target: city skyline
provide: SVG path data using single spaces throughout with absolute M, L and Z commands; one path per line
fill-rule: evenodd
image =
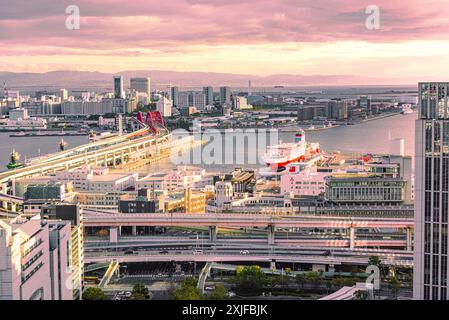
M 0 15 L 0 26 L 3 31 L 0 43 L 4 46 L 1 55 L 2 71 L 41 72 L 60 70 L 84 70 L 116 73 L 123 70 L 157 69 L 161 70 L 226 72 L 259 76 L 279 74 L 320 75 L 362 75 L 380 79 L 377 84 L 385 84 L 384 79 L 392 79 L 399 84 L 411 84 L 423 79 L 430 81 L 441 80 L 437 74 L 449 71 L 449 63 L 444 61 L 449 45 L 447 38 L 448 25 L 444 20 L 448 10 L 443 1 L 437 0 L 425 3 L 418 1 L 376 1 L 379 12 L 379 29 L 370 30 L 366 26 L 368 1 L 348 1 L 337 3 L 328 1 L 300 2 L 237 1 L 215 2 L 177 0 L 161 4 L 154 1 L 115 1 L 114 6 L 103 7 L 100 1 L 88 0 L 76 1 L 80 12 L 80 30 L 70 30 L 66 28 L 68 0 L 56 4 L 42 0 L 39 5 L 29 9 L 24 1 L 16 1 L 14 6 L 6 6 Z M 437 67 L 434 59 L 442 59 Z
M 269 316 L 278 312 L 270 307 L 274 300 L 289 301 L 296 309 L 311 300 L 448 300 L 449 140 L 449 68 L 449 0 L 376 0 L 170 0 L 62 0 L 0 1 L 0 300 L 144 300 L 180 316 Z M 162 300 L 186 302 L 178 307 L 157 303 Z M 227 309 L 214 306 L 215 300 L 228 300 Z

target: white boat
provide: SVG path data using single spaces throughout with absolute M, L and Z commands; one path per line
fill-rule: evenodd
M 305 134 L 304 130 L 300 129 L 295 135 L 295 143 L 281 143 L 277 145 L 273 146 L 268 146 L 264 155 L 263 158 L 267 166 L 273 169 L 282 170 L 289 164 L 293 162 L 300 162 L 305 160 L 307 153 L 313 154 L 319 152 L 319 144 L 315 143 L 308 144 L 305 139 Z

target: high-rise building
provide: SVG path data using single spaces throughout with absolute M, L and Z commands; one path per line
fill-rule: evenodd
M 448 290 L 448 253 L 449 169 L 449 83 L 419 83 L 419 117 L 416 121 L 415 134 L 415 223 L 414 254 L 414 268 L 413 293 L 414 299 L 425 300 L 445 300 L 449 299 Z
M 213 105 L 214 101 L 213 91 L 213 87 L 211 86 L 206 86 L 208 87 L 203 87 L 203 91 L 202 91 L 205 96 L 205 101 L 206 105 Z
M 68 90 L 63 88 L 64 89 L 60 89 L 59 94 L 60 97 L 62 101 L 64 101 L 68 100 Z
M 114 95 L 116 99 L 124 99 L 125 97 L 124 89 L 123 84 L 123 76 L 119 75 L 121 76 L 115 76 L 113 77 L 114 81 Z
M 231 102 L 231 92 L 230 87 L 226 86 L 222 86 L 224 87 L 220 87 L 220 103 L 221 105 L 226 104 L 230 104 Z
M 162 116 L 166 117 L 170 117 L 172 114 L 172 108 L 173 104 L 171 100 L 167 99 L 165 96 L 161 96 L 159 100 L 157 101 L 156 105 L 156 109 L 161 112 Z
M 70 232 L 70 242 L 67 247 L 69 251 L 68 253 L 71 263 L 70 267 L 71 277 L 71 286 L 73 299 L 82 299 L 82 288 L 84 273 L 84 233 L 82 209 L 76 204 L 67 204 L 63 203 L 61 204 L 55 204 L 42 207 L 41 212 L 41 217 L 44 218 L 55 219 L 66 222 L 70 222 L 71 229 Z
M 189 92 L 182 92 L 177 95 L 178 104 L 175 106 L 182 108 L 193 106 L 192 103 L 191 96 Z
M 38 215 L 28 220 L 21 217 L 8 221 L 0 221 L 0 300 L 72 300 L 72 288 L 70 280 L 72 275 L 71 260 L 67 250 L 70 246 L 70 221 L 42 220 Z
M 149 98 L 151 95 L 151 80 L 148 76 L 144 78 L 131 78 L 130 81 L 130 90 L 133 91 L 133 90 L 139 93 L 145 93 Z
M 192 102 L 191 106 L 195 107 L 198 110 L 205 110 L 205 106 L 208 105 L 206 101 L 206 95 L 203 93 L 196 92 L 191 94 L 191 102 Z
M 175 86 L 170 88 L 170 99 L 171 99 L 174 106 L 178 106 L 179 101 L 178 100 L 179 88 Z
M 347 103 L 346 101 L 338 100 L 330 100 L 327 104 L 327 118 L 329 119 L 333 119 L 340 120 L 347 119 L 348 115 L 348 108 Z
M 367 114 L 371 114 L 371 104 L 372 106 L 371 100 L 372 100 L 371 96 L 359 96 L 357 100 L 357 106 L 365 109 Z

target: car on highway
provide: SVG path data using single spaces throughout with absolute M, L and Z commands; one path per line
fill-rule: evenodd
M 241 250 L 240 253 L 241 255 L 245 255 L 249 254 L 249 251 L 247 250 Z
M 158 252 L 161 254 L 169 254 L 169 251 L 165 250 Z
M 202 255 L 203 254 L 203 250 L 194 250 L 193 253 L 195 255 Z
M 137 254 L 137 252 L 133 250 L 127 250 L 123 253 L 126 255 L 130 255 Z

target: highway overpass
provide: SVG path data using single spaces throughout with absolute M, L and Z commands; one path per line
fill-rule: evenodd
M 278 216 L 262 214 L 194 214 L 172 213 L 156 214 L 152 213 L 140 214 L 127 214 L 89 209 L 84 209 L 84 227 L 104 227 L 110 229 L 110 242 L 117 242 L 121 233 L 121 227 L 127 226 L 132 227 L 142 226 L 161 227 L 202 227 L 209 228 L 209 238 L 212 242 L 217 240 L 217 228 L 221 227 L 234 228 L 266 228 L 268 232 L 268 243 L 275 244 L 275 228 L 302 229 L 348 229 L 349 242 L 333 242 L 337 245 L 348 244 L 350 248 L 367 245 L 371 240 L 360 240 L 356 243 L 355 229 L 404 229 L 406 236 L 405 245 L 409 251 L 412 247 L 412 231 L 415 221 L 411 218 L 344 217 L 297 215 Z M 374 240 L 370 243 L 387 244 L 387 240 L 374 241 Z M 389 245 L 400 244 L 392 240 Z
M 276 262 L 287 262 L 308 264 L 329 265 L 355 265 L 364 266 L 368 265 L 369 256 L 333 256 L 311 255 L 300 255 L 296 252 L 290 253 L 278 253 L 260 252 L 242 255 L 237 250 L 234 252 L 219 252 L 203 251 L 203 254 L 193 254 L 192 251 L 185 251 L 177 253 L 166 254 L 156 253 L 148 253 L 126 254 L 123 252 L 111 252 L 99 254 L 98 252 L 93 253 L 85 252 L 84 263 L 101 263 L 113 261 L 120 263 L 133 262 L 202 262 L 206 263 L 211 262 L 265 262 L 269 263 Z M 401 257 L 403 258 L 388 257 L 382 258 L 383 265 L 406 268 L 410 268 L 414 265 L 411 252 L 409 258 Z
M 0 172 L 0 197 L 1 207 L 3 211 L 12 212 L 16 212 L 18 206 L 23 204 L 23 198 L 17 197 L 13 195 L 13 183 L 14 179 L 50 174 L 59 171 L 74 169 L 87 164 L 107 166 L 112 166 L 155 156 L 166 150 L 171 150 L 174 146 L 189 145 L 192 141 L 192 137 L 188 136 L 178 139 L 172 140 L 171 134 L 165 131 L 155 134 L 150 134 L 149 128 L 144 128 L 137 131 L 124 135 L 117 135 L 70 149 L 34 159 L 22 167 L 7 171 Z

